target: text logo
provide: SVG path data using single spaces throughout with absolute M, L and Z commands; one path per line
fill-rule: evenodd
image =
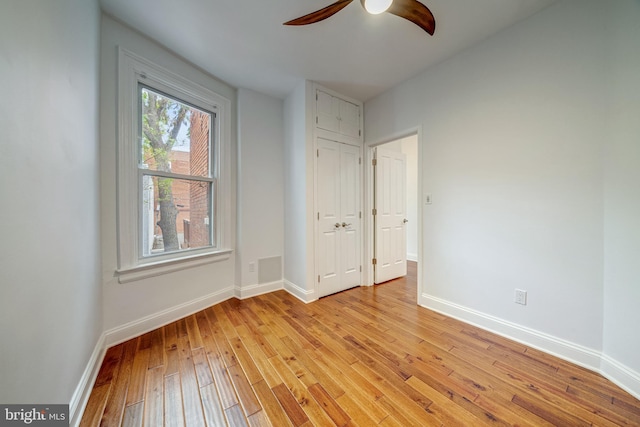
M 69 426 L 69 405 L 63 404 L 37 405 L 0 405 L 0 427 L 19 426 L 27 426 L 48 427 Z

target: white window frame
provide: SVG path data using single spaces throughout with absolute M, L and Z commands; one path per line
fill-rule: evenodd
M 230 149 L 231 115 L 231 102 L 224 97 L 123 48 L 118 48 L 118 129 L 117 178 L 118 268 L 116 272 L 120 283 L 125 283 L 229 258 L 231 253 L 231 174 L 229 168 L 231 157 Z M 212 198 L 212 211 L 215 240 L 210 247 L 145 257 L 141 253 L 141 207 L 142 187 L 139 181 L 139 88 L 140 84 L 214 113 L 216 117 L 212 132 L 212 160 L 210 167 L 216 176 Z

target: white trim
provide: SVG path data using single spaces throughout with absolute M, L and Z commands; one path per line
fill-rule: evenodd
M 318 299 L 315 291 L 309 291 L 304 289 L 285 279 L 283 280 L 284 290 L 286 291 L 304 303 L 309 303 L 314 301 Z
M 245 286 L 235 286 L 235 296 L 240 299 L 244 299 L 253 297 L 284 289 L 283 281 L 276 281 L 272 282 Z
M 406 258 L 409 261 L 418 262 L 418 254 L 413 254 L 407 253 Z
M 105 334 L 103 333 L 98 340 L 87 365 L 72 397 L 70 403 L 69 408 L 70 426 L 77 426 L 79 425 L 91 393 L 106 352 L 105 339 Z
M 423 293 L 420 304 L 424 307 L 473 325 L 553 355 L 592 370 L 598 370 L 600 362 L 600 352 L 515 323 L 493 316 L 429 295 Z
M 232 250 L 225 250 L 214 253 L 209 253 L 199 254 L 188 257 L 184 257 L 177 259 L 172 259 L 161 261 L 154 263 L 141 265 L 133 268 L 117 270 L 118 282 L 122 284 L 128 283 L 169 273 L 206 264 L 216 262 L 223 261 L 229 259 L 231 254 Z
M 445 315 L 462 321 L 539 350 L 588 369 L 602 375 L 635 397 L 640 399 L 640 374 L 632 369 L 599 351 L 511 322 L 423 293 L 420 297 L 419 305 Z
M 630 368 L 612 358 L 605 354 L 601 356 L 600 372 L 601 374 L 626 391 L 638 399 L 640 399 L 640 373 L 636 372 Z
M 200 311 L 234 297 L 234 288 L 231 286 L 224 289 L 205 296 L 182 304 L 177 305 L 142 318 L 111 329 L 105 332 L 105 343 L 106 347 L 110 347 L 126 341 L 193 314 Z

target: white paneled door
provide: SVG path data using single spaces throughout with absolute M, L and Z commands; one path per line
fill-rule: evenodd
M 376 164 L 375 169 L 375 255 L 376 261 L 374 283 L 381 283 L 406 275 L 406 225 L 407 221 L 406 204 L 406 155 L 401 152 L 393 151 L 379 147 L 375 151 Z
M 361 221 L 360 200 L 360 148 L 321 138 L 317 138 L 316 181 L 317 192 L 317 241 L 318 297 L 324 296 L 357 286 L 361 284 L 361 249 L 360 226 Z
M 316 126 L 321 129 L 327 130 L 335 133 L 341 135 L 356 139 L 360 138 L 360 107 L 352 102 L 347 101 L 323 91 L 318 90 L 316 94 L 316 103 L 317 121 Z

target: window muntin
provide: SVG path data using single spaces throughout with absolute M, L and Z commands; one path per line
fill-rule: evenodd
M 140 234 L 142 258 L 215 246 L 213 237 L 215 221 L 212 208 L 212 198 L 214 179 L 212 172 L 212 129 L 215 122 L 215 114 L 196 107 L 140 83 L 138 92 L 139 106 L 139 158 L 138 167 L 142 190 L 139 204 L 141 220 Z

